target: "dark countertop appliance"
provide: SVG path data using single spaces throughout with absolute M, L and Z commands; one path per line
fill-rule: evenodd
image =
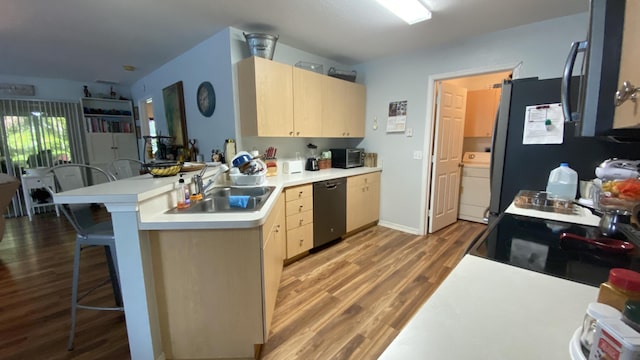
M 346 178 L 340 178 L 319 182 L 313 183 L 313 244 L 314 248 L 324 245 L 334 240 L 341 238 L 346 232 Z
M 560 240 L 562 232 L 596 239 L 600 238 L 601 234 L 597 227 L 573 224 L 504 213 L 472 244 L 469 253 L 481 257 L 553 276 L 594 286 L 598 286 L 607 280 L 610 268 L 624 268 L 640 271 L 640 244 L 636 243 L 633 251 L 626 253 L 617 253 L 595 248 L 583 241 L 570 239 Z
M 362 148 L 334 148 L 330 149 L 332 158 L 332 167 L 337 168 L 347 168 L 360 167 L 364 166 L 365 150 Z

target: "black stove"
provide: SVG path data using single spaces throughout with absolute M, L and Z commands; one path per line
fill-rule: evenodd
M 612 253 L 589 245 L 585 242 L 577 240 L 560 240 L 560 235 L 564 232 L 590 238 L 598 238 L 602 236 L 600 230 L 594 227 L 504 213 L 488 227 L 487 231 L 476 240 L 470 248 L 469 253 L 492 260 L 546 274 L 594 286 L 598 286 L 607 280 L 610 268 L 627 268 L 640 272 L 640 247 L 638 243 L 633 251 L 626 253 Z

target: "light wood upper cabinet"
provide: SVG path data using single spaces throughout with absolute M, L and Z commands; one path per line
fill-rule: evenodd
M 379 219 L 380 203 L 380 173 L 376 172 L 347 178 L 347 208 L 346 231 L 350 232 L 366 225 L 373 223 Z
M 465 121 L 464 137 L 491 137 L 498 107 L 500 99 L 501 89 L 493 89 L 473 90 L 467 92 L 467 99 Z
M 322 133 L 323 137 L 364 137 L 366 90 L 364 86 L 356 83 L 353 83 L 343 80 L 327 76 L 323 78 L 322 95 L 323 93 L 323 114 Z
M 312 137 L 322 137 L 322 109 L 323 105 L 322 98 L 322 87 L 323 75 L 306 70 L 294 67 L 293 70 L 293 103 L 294 131 L 293 136 Z
M 243 135 L 254 136 L 275 137 L 290 136 L 294 133 L 293 116 L 293 70 L 292 66 L 275 62 L 259 57 L 251 57 L 238 62 L 238 84 L 240 111 L 241 131 Z
M 628 81 L 636 87 L 640 86 L 640 67 L 637 60 L 640 59 L 640 47 L 637 45 L 640 40 L 640 1 L 626 1 L 624 26 L 622 44 L 620 70 L 618 80 L 618 88 L 621 87 L 624 81 Z M 628 100 L 615 108 L 614 124 L 614 128 L 620 128 L 640 125 L 640 111 L 636 101 L 635 103 L 630 100 Z M 640 97 L 639 92 L 637 96 Z
M 240 110 L 241 131 L 243 135 L 269 137 L 365 137 L 365 113 L 366 89 L 363 85 L 346 81 L 257 57 L 251 57 L 238 62 L 238 87 Z

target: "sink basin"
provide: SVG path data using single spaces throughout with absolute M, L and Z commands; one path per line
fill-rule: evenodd
M 248 188 L 235 188 L 223 187 L 215 188 L 207 192 L 207 196 L 200 200 L 192 203 L 190 207 L 185 209 L 179 209 L 175 208 L 167 211 L 167 213 L 182 214 L 232 212 L 250 212 L 259 211 L 276 187 L 270 186 L 259 186 Z M 246 205 L 242 204 L 246 199 Z

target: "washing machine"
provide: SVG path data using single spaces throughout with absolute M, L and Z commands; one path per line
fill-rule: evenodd
M 463 162 L 459 202 L 459 211 L 458 218 L 460 219 L 482 223 L 487 223 L 484 220 L 485 213 L 489 206 L 490 200 L 490 166 L 491 154 L 488 152 L 465 152 L 463 158 Z

